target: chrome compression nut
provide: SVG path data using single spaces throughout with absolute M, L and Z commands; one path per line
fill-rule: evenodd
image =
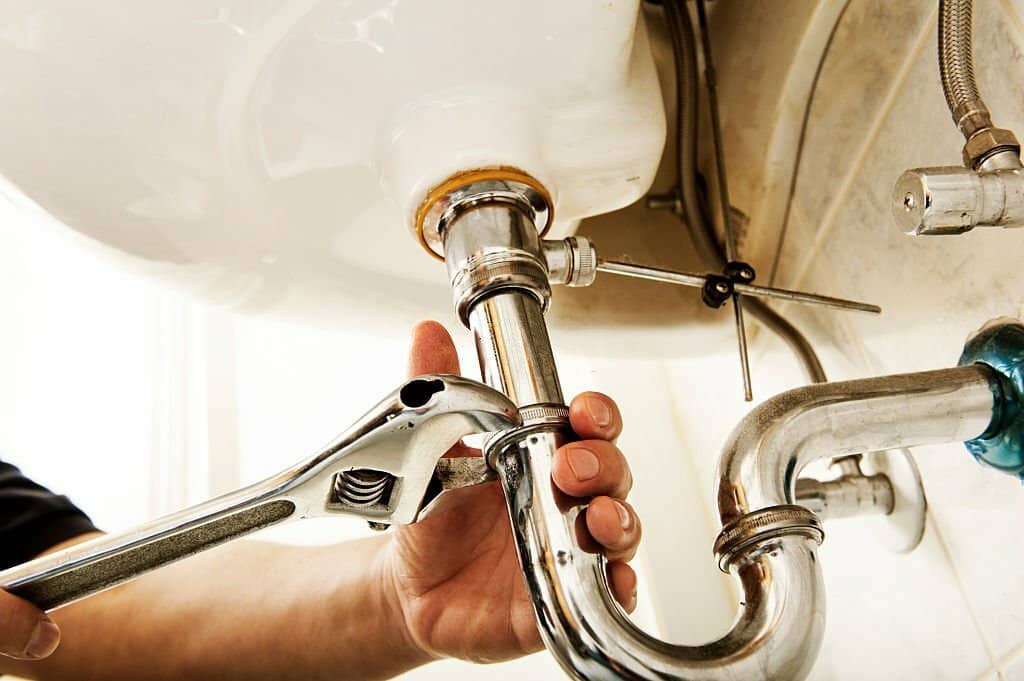
M 795 505 L 778 505 L 748 513 L 723 528 L 715 541 L 714 551 L 718 558 L 720 570 L 727 573 L 732 563 L 739 557 L 764 542 L 791 534 L 802 535 L 815 541 L 820 545 L 824 539 L 824 531 L 820 519 L 812 512 L 803 506 Z
M 539 425 L 556 426 L 567 426 L 569 423 L 569 407 L 559 404 L 537 404 L 527 406 L 520 408 L 519 413 L 523 426 L 535 426 Z
M 572 437 L 572 431 L 567 414 L 564 419 L 553 418 L 548 422 L 535 423 L 531 425 L 523 425 L 506 431 L 495 433 L 485 441 L 482 448 L 484 458 L 490 468 L 496 470 L 504 466 L 503 461 L 508 459 L 507 454 L 514 449 L 525 446 L 531 436 L 547 433 L 557 433 L 568 438 Z
M 470 256 L 451 274 L 451 283 L 457 315 L 464 325 L 469 325 L 469 312 L 482 297 L 504 290 L 513 289 L 523 290 L 538 300 L 543 310 L 547 308 L 551 294 L 545 267 L 537 257 L 525 251 L 502 250 Z
M 1016 158 L 1016 167 L 1020 167 L 1019 155 L 1021 147 L 1015 135 L 1011 130 L 992 127 L 987 127 L 979 130 L 971 135 L 967 140 L 963 148 L 963 159 L 966 167 L 976 170 L 981 170 L 988 160 L 994 156 L 1006 152 L 1009 157 Z

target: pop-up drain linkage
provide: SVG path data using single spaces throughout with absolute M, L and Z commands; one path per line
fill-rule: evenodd
M 703 302 L 711 308 L 721 307 L 734 293 L 785 300 L 792 302 L 821 305 L 834 308 L 879 314 L 882 310 L 878 305 L 812 293 L 758 285 L 751 283 L 755 275 L 753 268 L 742 262 L 728 263 L 725 274 L 698 274 L 599 258 L 593 243 L 585 237 L 575 236 L 560 240 L 544 240 L 543 252 L 547 261 L 550 283 L 578 287 L 592 284 L 598 272 L 601 272 L 702 289 Z
M 723 273 L 698 274 L 599 258 L 594 245 L 586 237 L 574 236 L 561 240 L 543 240 L 541 245 L 550 283 L 578 287 L 591 285 L 599 272 L 697 288 L 701 289 L 702 302 L 710 308 L 717 309 L 739 294 L 778 299 L 801 303 L 820 305 L 839 309 L 881 314 L 881 308 L 873 304 L 798 291 L 757 285 L 752 283 L 756 275 L 754 270 L 748 263 L 733 261 L 727 263 Z M 745 396 L 750 400 L 749 383 L 745 382 Z M 745 355 L 741 350 L 741 363 L 746 364 Z

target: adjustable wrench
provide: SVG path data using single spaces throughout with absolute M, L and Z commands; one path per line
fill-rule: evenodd
M 123 533 L 103 536 L 0 572 L 0 586 L 48 611 L 129 580 L 144 573 L 254 531 L 289 520 L 334 515 L 351 515 L 382 525 L 415 523 L 423 507 L 445 489 L 481 483 L 493 478 L 482 459 L 441 459 L 458 440 L 471 434 L 503 431 L 521 425 L 516 407 L 505 395 L 476 381 L 449 375 L 423 375 L 405 383 L 312 457 L 266 480 L 158 519 Z

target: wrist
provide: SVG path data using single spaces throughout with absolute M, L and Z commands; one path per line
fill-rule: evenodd
M 410 669 L 441 658 L 437 655 L 432 653 L 418 641 L 410 625 L 400 586 L 402 576 L 397 568 L 399 564 L 394 558 L 392 551 L 392 537 L 384 536 L 377 544 L 372 563 L 369 591 L 373 594 L 375 608 L 382 618 L 381 626 L 382 634 L 393 645 L 395 657 L 404 661 Z
M 296 678 L 324 680 L 337 678 L 371 680 L 389 679 L 432 660 L 410 635 L 388 566 L 387 556 L 390 536 L 378 536 L 335 545 L 314 547 L 299 563 L 303 568 L 295 573 L 293 582 L 300 590 L 300 594 L 286 595 L 283 600 L 288 604 L 288 611 L 274 621 L 286 624 L 287 630 L 280 632 L 283 638 L 303 642 L 307 653 L 304 665 L 291 656 L 289 672 Z

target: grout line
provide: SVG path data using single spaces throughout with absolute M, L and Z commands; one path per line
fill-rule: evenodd
M 1022 642 L 1001 657 L 995 665 L 1001 679 L 1006 666 L 1013 663 L 1024 655 L 1024 642 Z
M 805 145 L 809 131 L 815 96 L 833 45 L 847 11 L 852 4 L 852 0 L 844 0 L 838 10 L 828 3 L 820 3 L 809 20 L 806 35 L 813 33 L 822 34 L 820 18 L 823 7 L 829 7 L 825 22 L 830 28 L 817 56 L 817 63 L 809 80 L 796 141 L 790 143 L 795 149 L 795 156 L 791 165 L 786 191 L 787 197 L 782 213 L 768 281 L 769 285 L 775 285 L 779 273 L 795 197 L 798 190 Z M 794 85 L 795 76 L 801 69 L 791 68 L 782 87 L 783 98 L 795 88 L 799 87 L 799 83 Z M 807 47 L 806 39 L 794 55 L 794 63 L 807 58 L 804 52 L 817 51 Z M 780 132 L 778 126 L 773 132 L 769 147 L 774 146 L 773 142 Z
M 874 149 L 874 143 L 890 113 L 899 94 L 903 91 L 906 80 L 923 51 L 936 23 L 938 10 L 937 5 L 932 10 L 920 33 L 915 40 L 914 46 L 902 65 L 873 122 L 858 152 L 850 170 L 843 179 L 840 190 L 830 204 L 821 222 L 810 248 L 802 260 L 796 275 L 789 283 L 788 288 L 799 288 L 825 244 L 838 214 L 858 175 L 870 150 Z

